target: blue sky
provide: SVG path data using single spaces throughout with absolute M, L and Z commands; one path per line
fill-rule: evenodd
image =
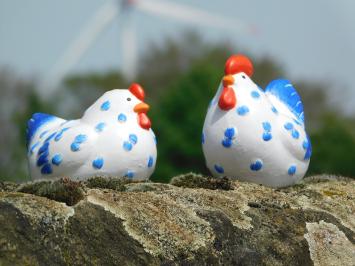
M 261 34 L 252 36 L 237 32 L 224 31 L 203 27 L 199 27 L 142 13 L 138 10 L 132 13 L 133 19 L 138 28 L 138 47 L 141 52 L 146 50 L 150 42 L 160 43 L 166 36 L 178 36 L 186 29 L 196 30 L 208 41 L 228 40 L 240 48 L 237 52 L 250 51 L 253 56 L 269 55 L 277 59 L 285 68 L 289 74 L 288 79 L 324 80 L 330 84 L 330 94 L 335 101 L 344 103 L 343 109 L 350 114 L 355 114 L 355 73 L 354 69 L 355 51 L 355 1 L 349 0 L 320 0 L 308 1 L 304 0 L 292 1 L 277 0 L 261 1 L 252 0 L 246 1 L 221 0 L 217 1 L 192 0 L 168 0 L 229 17 L 234 17 L 246 22 L 254 24 L 260 28 Z M 98 8 L 104 4 L 105 0 L 63 0 L 59 1 L 49 0 L 26 1 L 14 0 L 0 0 L 0 66 L 9 66 L 22 75 L 31 76 L 45 76 L 56 61 Z M 119 68 L 121 62 L 119 32 L 123 22 L 117 18 L 100 36 L 78 64 L 74 67 L 73 72 Z

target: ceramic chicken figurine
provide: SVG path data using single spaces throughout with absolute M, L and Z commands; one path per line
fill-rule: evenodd
M 220 177 L 224 176 L 257 183 L 273 187 L 281 187 L 293 184 L 302 178 L 307 171 L 311 154 L 311 145 L 310 140 L 305 130 L 303 104 L 296 90 L 288 80 L 273 80 L 264 91 L 251 80 L 253 72 L 253 66 L 249 59 L 242 55 L 233 55 L 227 61 L 225 67 L 225 74 L 217 92 L 210 104 L 204 124 L 202 136 L 202 144 L 207 166 L 214 175 Z
M 51 115 L 40 113 L 35 113 L 28 122 L 27 134 L 29 167 L 32 179 L 36 179 L 67 176 L 73 179 L 81 180 L 93 176 L 126 177 L 134 179 L 148 179 L 154 170 L 157 156 L 155 136 L 151 128 L 151 123 L 146 113 L 150 107 L 144 101 L 145 94 L 143 88 L 139 85 L 134 83 L 128 89 L 117 89 L 107 92 L 86 110 L 82 118 L 75 120 L 65 120 Z

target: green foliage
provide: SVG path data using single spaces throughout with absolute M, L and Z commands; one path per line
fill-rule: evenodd
M 355 127 L 355 123 L 349 124 L 352 122 L 337 118 L 333 115 L 329 116 L 325 116 L 323 126 L 311 136 L 311 140 L 313 147 L 313 153 L 312 155 L 308 175 L 325 173 L 351 177 L 355 177 L 355 139 L 353 133 Z
M 159 152 L 158 162 L 159 166 L 156 171 L 153 180 L 168 181 L 171 176 L 176 175 L 182 172 L 191 171 L 206 173 L 201 146 L 201 134 L 204 119 L 209 102 L 213 96 L 214 91 L 214 87 L 218 86 L 220 75 L 220 67 L 211 65 L 199 64 L 194 67 L 184 76 L 179 81 L 167 88 L 167 92 L 163 98 L 156 107 L 153 117 L 158 138 L 158 154 Z

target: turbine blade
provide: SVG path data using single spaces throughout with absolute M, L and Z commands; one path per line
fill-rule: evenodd
M 81 59 L 84 54 L 90 47 L 98 36 L 105 28 L 115 17 L 119 11 L 119 7 L 116 2 L 108 1 L 99 9 L 97 11 L 82 30 L 78 36 L 71 44 L 65 52 L 59 59 L 54 66 L 47 77 L 45 78 L 40 86 L 41 91 L 40 92 L 43 97 L 48 97 L 58 86 L 62 79 L 71 69 Z
M 182 21 L 200 25 L 207 26 L 232 30 L 245 31 L 243 32 L 253 33 L 253 27 L 241 21 L 234 18 L 223 17 L 221 16 L 209 13 L 209 12 L 190 7 L 180 4 L 165 1 L 155 0 L 137 0 L 134 2 L 134 6 L 143 11 L 157 15 L 163 16 L 169 18 L 173 18 Z
M 129 13 L 124 23 L 121 34 L 122 56 L 122 67 L 124 76 L 131 82 L 136 76 L 137 72 L 137 51 L 136 38 L 135 27 L 134 22 Z

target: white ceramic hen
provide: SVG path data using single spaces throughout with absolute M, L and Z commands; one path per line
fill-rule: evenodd
M 154 170 L 157 156 L 155 135 L 152 130 L 150 121 L 146 114 L 150 107 L 144 102 L 144 90 L 137 84 L 132 84 L 129 89 L 117 89 L 107 92 L 85 111 L 83 117 L 77 120 L 66 120 L 50 115 L 39 113 L 34 114 L 28 122 L 27 138 L 28 144 L 28 158 L 31 177 L 35 179 L 61 177 L 67 176 L 73 179 L 82 180 L 93 176 L 126 177 L 134 179 L 148 179 Z
M 286 80 L 276 80 L 270 83 L 264 91 L 251 80 L 253 72 L 253 66 L 249 59 L 242 55 L 234 55 L 227 60 L 225 68 L 225 75 L 214 98 L 209 106 L 202 133 L 202 144 L 207 166 L 214 175 L 220 177 L 225 176 L 267 185 L 273 187 L 281 187 L 290 185 L 301 179 L 307 171 L 311 154 L 311 144 L 305 130 L 303 107 L 300 97 L 290 82 Z

